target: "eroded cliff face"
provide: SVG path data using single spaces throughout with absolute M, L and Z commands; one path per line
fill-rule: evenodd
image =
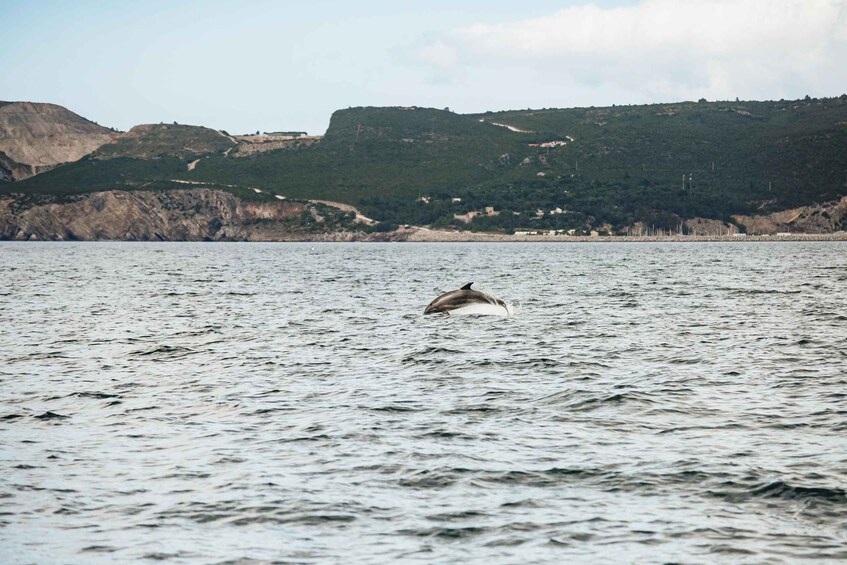
M 782 232 L 792 232 L 820 234 L 847 230 L 847 196 L 838 201 L 786 210 L 766 215 L 747 216 L 737 215 L 732 217 L 737 224 L 744 226 L 748 234 L 761 235 L 771 235 Z
M 289 201 L 247 202 L 227 192 L 205 189 L 188 189 L 168 192 L 126 191 L 109 191 L 86 194 L 61 203 L 53 201 L 35 203 L 26 198 L 0 198 L 0 239 L 29 240 L 219 241 L 286 241 L 310 239 L 347 240 L 355 236 L 337 227 L 316 232 L 326 220 L 326 210 L 319 211 L 310 203 Z
M 20 180 L 64 163 L 76 161 L 118 136 L 118 134 L 85 119 L 58 105 L 26 102 L 0 103 L 0 175 L 6 174 L 8 180 Z
M 686 229 L 686 233 L 697 236 L 715 236 L 730 235 L 739 233 L 739 227 L 719 220 L 696 217 L 691 219 L 685 220 L 684 224 Z

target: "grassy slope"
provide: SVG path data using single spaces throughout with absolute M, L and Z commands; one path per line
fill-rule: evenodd
M 121 157 L 148 158 L 167 156 L 189 157 L 224 151 L 236 145 L 233 141 L 214 130 L 205 127 L 170 124 L 154 124 L 150 125 L 137 126 L 111 143 L 103 146 L 95 152 L 95 156 L 102 159 Z

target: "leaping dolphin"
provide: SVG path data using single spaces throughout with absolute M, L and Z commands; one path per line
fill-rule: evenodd
M 476 314 L 508 316 L 514 314 L 513 308 L 505 302 L 489 295 L 471 288 L 473 281 L 459 289 L 442 294 L 434 300 L 426 307 L 424 314 L 443 313 L 450 315 Z

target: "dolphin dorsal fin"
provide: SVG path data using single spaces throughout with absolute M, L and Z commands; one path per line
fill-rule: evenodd
M 475 284 L 472 282 L 461 287 L 461 290 L 472 290 L 471 288 L 472 284 Z

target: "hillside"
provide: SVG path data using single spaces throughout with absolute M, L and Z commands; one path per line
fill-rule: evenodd
M 433 109 L 357 108 L 335 112 L 322 144 L 295 153 L 269 153 L 234 165 L 222 159 L 204 160 L 193 174 L 196 178 L 237 183 L 239 178 L 295 196 L 326 197 L 355 204 L 377 219 L 395 223 L 452 224 L 473 229 L 510 229 L 526 227 L 553 229 L 610 226 L 618 230 L 637 221 L 667 229 L 677 228 L 683 218 L 704 217 L 731 221 L 734 214 L 766 214 L 784 209 L 835 200 L 847 193 L 847 97 L 786 102 L 688 103 L 624 107 L 505 112 L 468 116 Z M 496 216 L 477 215 L 469 224 L 461 224 L 453 217 L 487 207 L 502 212 Z
M 64 197 L 72 195 L 112 189 L 131 190 L 150 188 L 165 189 L 184 189 L 186 184 L 171 182 L 193 167 L 201 156 L 223 155 L 236 146 L 236 142 L 225 134 L 205 127 L 173 124 L 136 125 L 128 132 L 121 134 L 78 161 L 52 170 L 6 187 L 0 186 L 0 194 L 18 192 L 54 195 Z M 228 187 L 229 191 L 246 198 L 254 198 L 255 193 L 246 188 Z
M 0 179 L 8 181 L 24 179 L 62 163 L 74 162 L 116 137 L 115 133 L 73 113 L 59 105 L 27 102 L 0 102 Z
M 686 174 L 685 191 L 713 197 L 733 199 L 739 205 L 751 201 L 778 208 L 834 199 L 844 194 L 847 187 L 847 95 L 837 98 L 771 102 L 708 102 L 561 110 L 514 111 L 485 114 L 478 117 L 537 132 L 541 137 L 558 138 L 568 134 L 578 141 L 553 152 L 559 173 L 572 173 L 601 182 L 625 183 L 634 179 L 646 186 L 683 189 L 682 174 Z
M 164 157 L 184 158 L 218 152 L 224 152 L 237 144 L 233 139 L 217 131 L 205 127 L 173 124 L 150 124 L 136 126 L 107 144 L 100 147 L 93 156 L 102 159 L 124 157 L 142 159 L 150 159 Z
M 356 108 L 334 112 L 325 136 L 320 143 L 294 151 L 276 151 L 234 160 L 219 156 L 201 161 L 193 172 L 184 174 L 183 178 L 265 187 L 290 197 L 328 199 L 366 207 L 369 213 L 390 222 L 427 224 L 437 220 L 440 214 L 450 214 L 441 205 L 423 209 L 415 204 L 419 196 L 432 193 L 442 194 L 449 202 L 449 195 L 467 192 L 469 187 L 487 185 L 502 177 L 507 168 L 501 158 L 503 154 L 520 147 L 522 141 L 509 132 L 468 117 L 441 110 L 418 108 Z
M 351 204 L 388 226 L 399 224 L 453 226 L 472 230 L 561 229 L 622 231 L 636 224 L 671 230 L 687 229 L 686 218 L 708 218 L 728 222 L 833 201 L 847 195 L 847 95 L 838 98 L 769 102 L 690 102 L 621 107 L 527 110 L 467 115 L 427 108 L 352 108 L 334 112 L 324 139 L 281 145 L 281 149 L 239 153 L 232 138 L 209 129 L 187 126 L 141 126 L 82 160 L 0 189 L 0 193 L 67 195 L 112 189 L 184 188 L 187 181 L 234 192 L 246 198 L 262 198 L 253 188 L 296 199 L 323 199 Z

